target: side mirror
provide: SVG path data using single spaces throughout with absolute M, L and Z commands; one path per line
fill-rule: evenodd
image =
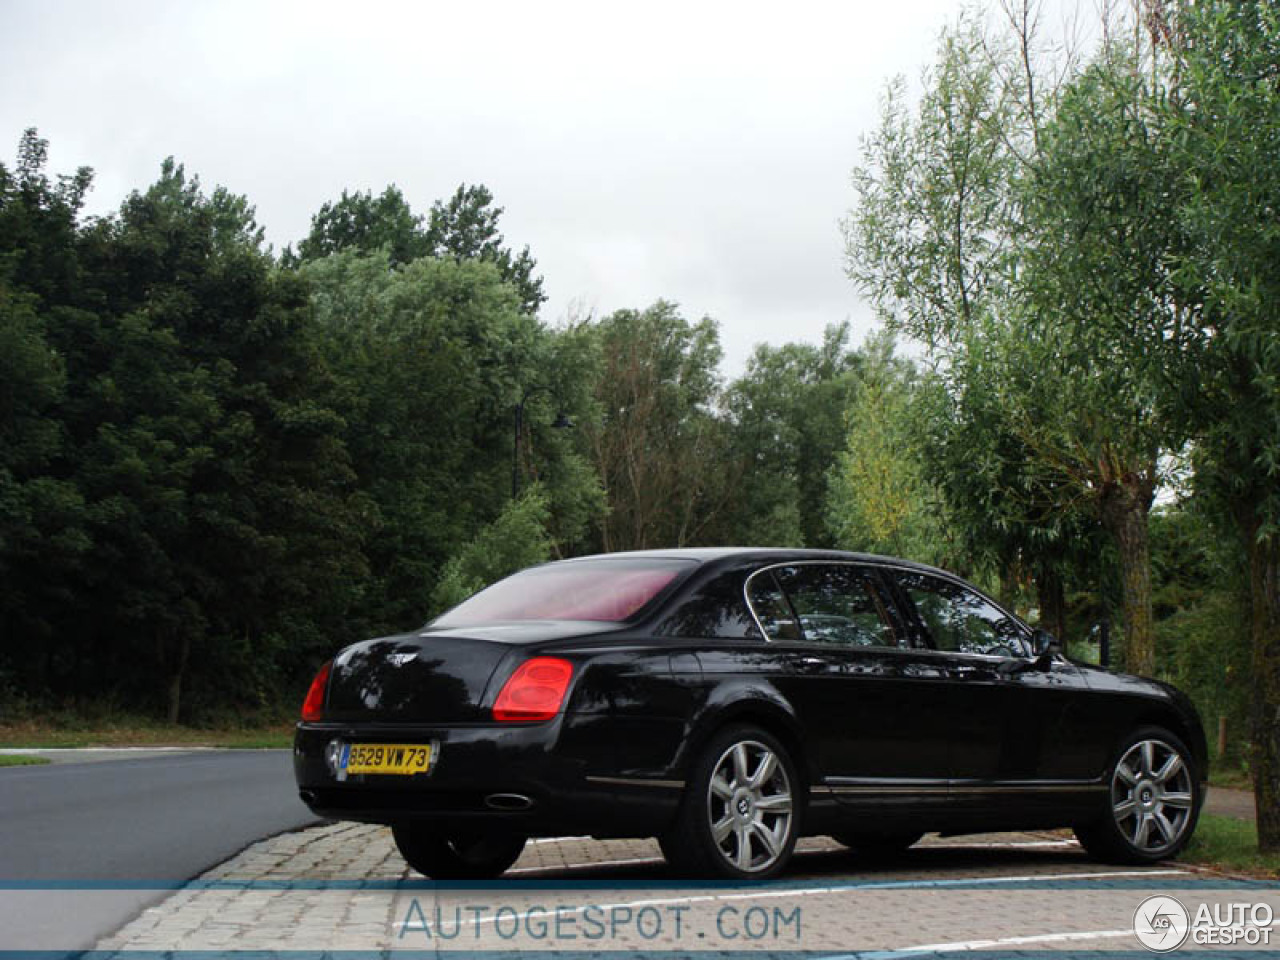
M 1038 663 L 1047 668 L 1053 658 L 1062 652 L 1061 644 L 1055 636 L 1044 630 L 1039 629 L 1034 632 L 1032 639 L 1032 646 L 1033 654 L 1037 659 Z

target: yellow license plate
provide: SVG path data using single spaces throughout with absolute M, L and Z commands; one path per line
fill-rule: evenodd
M 349 774 L 384 774 L 409 775 L 429 772 L 433 753 L 431 744 L 350 744 L 345 759 L 345 772 Z

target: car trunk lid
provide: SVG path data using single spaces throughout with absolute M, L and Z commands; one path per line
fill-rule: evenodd
M 324 719 L 341 722 L 370 722 L 421 723 L 489 721 L 488 688 L 496 670 L 510 654 L 531 643 L 600 633 L 619 628 L 617 624 L 552 622 L 519 622 L 451 629 L 432 629 L 357 643 L 344 649 L 333 661 Z

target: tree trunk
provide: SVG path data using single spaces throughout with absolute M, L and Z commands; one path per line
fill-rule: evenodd
M 1017 607 L 1018 585 L 1018 568 L 1016 561 L 1003 565 L 1000 572 L 1000 602 L 1011 611 L 1016 611 Z
M 1100 504 L 1103 524 L 1116 543 L 1120 559 L 1123 585 L 1124 667 L 1126 672 L 1142 676 L 1153 676 L 1155 671 L 1155 639 L 1153 615 L 1148 524 L 1154 489 L 1152 474 L 1129 473 L 1103 488 Z
M 1040 627 L 1058 638 L 1064 653 L 1067 649 L 1065 587 L 1063 579 L 1059 572 L 1050 568 L 1043 568 L 1036 575 L 1037 598 L 1040 614 Z
M 1252 761 L 1259 848 L 1264 853 L 1280 853 L 1280 536 L 1259 536 L 1260 525 L 1252 514 L 1242 530 L 1247 537 L 1250 566 L 1252 670 L 1253 676 L 1252 721 L 1253 744 Z
M 180 642 L 177 662 L 169 680 L 167 692 L 168 705 L 167 716 L 169 724 L 176 725 L 179 720 L 182 685 L 190 651 L 190 638 L 188 634 L 184 633 Z

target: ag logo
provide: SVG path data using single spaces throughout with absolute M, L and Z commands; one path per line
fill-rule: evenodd
M 1140 903 L 1134 915 L 1133 924 L 1135 934 L 1142 945 L 1153 952 L 1164 953 L 1176 949 L 1186 941 L 1190 927 L 1190 917 L 1185 907 L 1175 898 L 1163 895 L 1148 897 Z

